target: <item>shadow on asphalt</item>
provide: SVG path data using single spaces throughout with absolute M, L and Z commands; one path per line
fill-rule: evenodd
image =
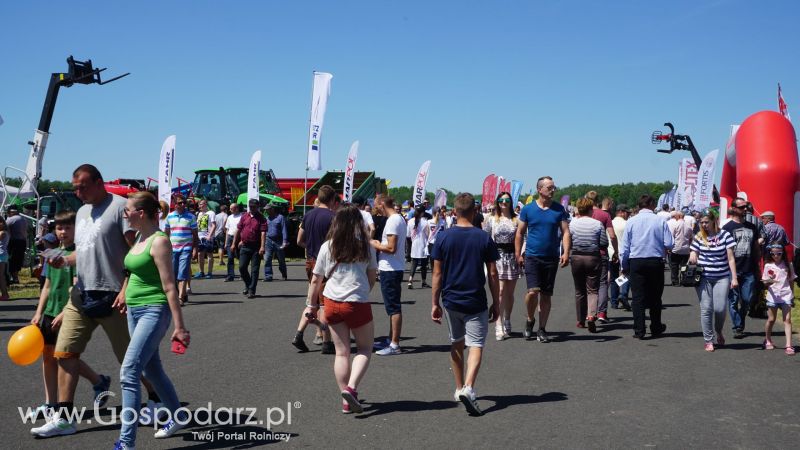
M 364 419 L 375 416 L 397 412 L 414 412 L 421 411 L 442 410 L 455 408 L 459 405 L 454 401 L 441 401 L 443 400 L 429 402 L 413 400 L 401 400 L 392 402 L 360 402 L 365 406 L 364 413 L 356 416 L 357 419 Z
M 37 304 L 0 304 L 0 312 L 21 311 L 35 311 L 37 307 Z M 17 299 L 14 301 L 20 300 L 24 300 L 22 299 Z
M 29 324 L 30 324 L 30 320 L 22 319 L 0 319 L 0 331 L 15 331 Z
M 308 296 L 305 294 L 293 294 L 271 295 L 262 295 L 258 294 L 257 293 L 256 298 L 305 298 Z
M 564 341 L 591 341 L 604 342 L 616 340 L 621 338 L 620 336 L 612 335 L 604 335 L 604 333 L 596 333 L 592 334 L 587 331 L 586 334 L 576 334 L 572 332 L 548 332 L 548 336 L 555 342 Z M 599 330 L 604 327 L 600 327 Z
M 662 334 L 661 336 L 664 337 L 690 338 L 702 337 L 703 335 L 702 331 L 688 332 L 669 332 L 669 331 Z
M 225 304 L 232 304 L 243 303 L 243 301 L 203 301 L 205 300 L 197 301 L 192 301 L 190 296 L 190 298 L 189 302 L 187 302 L 186 306 L 200 306 L 204 305 Z
M 664 307 L 661 309 L 672 308 L 681 307 L 685 307 L 694 306 L 690 304 L 680 303 L 682 304 L 665 304 L 661 305 Z
M 512 406 L 539 403 L 563 401 L 567 400 L 568 398 L 566 394 L 561 392 L 550 392 L 538 396 L 536 395 L 519 395 L 497 396 L 479 396 L 480 400 L 492 401 L 496 404 L 488 408 L 484 409 L 484 414 L 501 410 Z
M 442 352 L 449 353 L 451 349 L 451 345 L 422 345 L 415 347 L 403 347 L 402 354 L 417 354 L 433 352 Z

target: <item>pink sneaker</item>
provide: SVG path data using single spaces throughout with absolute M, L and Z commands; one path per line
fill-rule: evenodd
M 774 348 L 774 344 L 769 340 L 764 340 L 762 345 L 765 351 L 766 350 L 773 350 Z
M 341 392 L 341 396 L 348 405 L 350 411 L 357 413 L 363 412 L 363 408 L 358 399 L 358 393 L 354 390 L 348 386 Z
M 349 403 L 348 403 L 344 400 L 342 400 L 342 413 L 345 414 L 350 414 L 351 412 Z
M 715 351 L 714 344 L 711 342 L 706 342 L 705 345 L 705 351 L 709 352 L 713 352 Z
M 785 354 L 789 356 L 795 355 L 795 351 L 793 346 L 789 346 L 785 348 Z

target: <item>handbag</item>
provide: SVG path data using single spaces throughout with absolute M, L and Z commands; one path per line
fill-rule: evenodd
M 113 304 L 119 292 L 107 291 L 87 291 L 75 286 L 73 289 L 73 297 L 76 292 L 79 299 L 79 303 L 72 300 L 76 307 L 85 315 L 90 318 L 102 318 L 110 316 L 113 311 Z
M 689 263 L 680 267 L 679 276 L 679 285 L 686 287 L 693 287 L 699 285 L 701 276 L 703 271 L 702 267 L 699 267 L 695 264 L 688 264 Z

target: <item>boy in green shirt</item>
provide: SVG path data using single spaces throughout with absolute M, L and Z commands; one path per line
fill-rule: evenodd
M 46 279 L 40 295 L 38 307 L 30 323 L 40 327 L 45 341 L 42 364 L 46 398 L 45 403 L 29 413 L 34 420 L 39 414 L 43 414 L 46 418 L 49 412 L 55 409 L 57 402 L 58 363 L 53 354 L 60 326 L 63 318 L 63 310 L 70 297 L 70 292 L 75 280 L 75 268 L 67 266 L 57 269 L 52 266 L 48 268 Z M 60 246 L 57 251 L 66 256 L 74 252 L 75 211 L 63 211 L 56 214 L 55 219 L 55 226 L 56 236 L 60 242 Z M 79 375 L 92 382 L 95 400 L 110 387 L 110 377 L 105 375 L 99 375 L 81 359 Z M 102 396 L 99 407 L 103 407 L 108 397 Z

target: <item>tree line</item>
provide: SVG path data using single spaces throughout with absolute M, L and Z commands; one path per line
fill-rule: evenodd
M 649 194 L 657 199 L 661 194 L 668 191 L 673 187 L 673 183 L 669 181 L 659 182 L 620 183 L 607 185 L 595 184 L 572 184 L 565 187 L 558 187 L 555 197 L 557 202 L 565 195 L 569 195 L 571 203 L 583 196 L 590 191 L 596 191 L 600 198 L 609 197 L 613 199 L 616 204 L 626 204 L 632 207 L 636 205 L 640 196 L 644 194 Z M 398 186 L 388 188 L 388 194 L 398 202 L 410 201 L 413 195 L 413 186 Z M 529 186 L 520 196 L 518 201 L 525 202 L 530 191 L 536 199 L 535 186 Z M 457 193 L 446 189 L 447 197 L 447 204 L 452 206 Z M 434 200 L 435 192 L 427 192 L 426 197 L 432 204 Z M 474 197 L 481 202 L 482 195 L 478 194 Z

